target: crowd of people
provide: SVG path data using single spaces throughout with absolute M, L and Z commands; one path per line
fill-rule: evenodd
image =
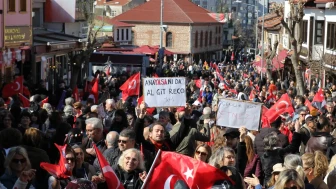
M 251 188 L 300 189 L 332 189 L 336 188 L 336 138 L 335 125 L 336 111 L 334 107 L 336 103 L 336 85 L 327 80 L 326 87 L 323 91 L 325 105 L 321 106 L 313 103 L 313 99 L 320 89 L 315 81 L 302 95 L 298 93 L 294 81 L 285 78 L 275 80 L 262 78 L 250 64 L 240 66 L 214 62 L 188 65 L 182 61 L 174 63 L 163 64 L 162 74 L 174 72 L 173 76 L 187 77 L 187 101 L 185 107 L 171 107 L 167 108 L 147 107 L 145 102 L 137 103 L 138 96 L 132 96 L 122 101 L 120 87 L 131 74 L 109 75 L 102 71 L 95 73 L 93 78 L 99 81 L 99 93 L 98 102 L 91 93 L 91 80 L 86 80 L 88 87 L 83 92 L 82 98 L 76 101 L 72 91 L 63 82 L 59 82 L 59 88 L 52 95 L 42 83 L 36 88 L 30 89 L 30 108 L 22 108 L 22 103 L 16 95 L 9 98 L 0 99 L 0 176 L 1 188 L 59 189 L 68 188 L 108 188 L 93 146 L 95 144 L 108 162 L 125 189 L 141 189 L 158 151 L 171 151 L 191 157 L 215 167 L 226 173 L 235 182 L 231 187 L 237 189 Z M 267 125 L 260 123 L 260 130 L 249 130 L 244 126 L 233 128 L 218 126 L 216 122 L 217 105 L 220 98 L 226 98 L 263 103 L 266 108 L 271 108 L 286 93 L 290 98 L 294 110 L 293 114 L 285 113 Z M 66 144 L 65 155 L 68 170 L 72 175 L 66 179 L 58 178 L 40 167 L 41 162 L 57 164 L 61 156 L 53 143 L 60 145 Z M 51 100 L 47 103 L 40 103 L 48 95 Z M 309 108 L 306 104 L 306 100 L 312 103 Z M 206 175 L 201 179 L 207 179 Z

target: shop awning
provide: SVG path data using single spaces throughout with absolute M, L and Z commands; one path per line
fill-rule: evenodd
M 133 49 L 134 52 L 138 52 L 148 55 L 156 55 L 154 54 L 158 51 L 157 50 L 147 45 L 143 45 L 143 46 Z

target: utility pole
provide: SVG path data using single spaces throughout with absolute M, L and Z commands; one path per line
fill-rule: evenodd
M 262 54 L 260 55 L 262 56 L 261 59 L 261 81 L 263 77 L 262 68 L 263 70 L 264 56 L 264 29 L 265 13 L 265 0 L 263 2 L 263 16 L 262 25 L 261 40 L 262 40 L 261 47 L 262 48 L 261 51 Z
M 164 51 L 162 49 L 163 47 L 163 0 L 161 0 L 160 15 L 160 49 L 158 55 L 159 55 L 159 59 L 160 63 L 159 62 L 160 69 L 159 67 L 160 73 L 161 75 L 162 73 L 163 61 L 163 57 L 165 55 L 160 53 L 162 53 L 162 50 L 163 52 L 164 54 Z

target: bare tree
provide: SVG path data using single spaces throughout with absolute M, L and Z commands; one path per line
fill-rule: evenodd
M 266 57 L 266 66 L 267 64 L 266 70 L 267 78 L 271 80 L 272 78 L 272 73 L 273 65 L 272 61 L 273 59 L 276 55 L 278 44 L 278 40 L 275 41 L 273 45 L 273 49 L 272 47 L 271 40 L 269 37 L 268 41 L 269 40 L 268 44 L 269 48 L 269 52 L 270 52 Z
M 97 36 L 100 31 L 104 25 L 104 22 L 100 23 L 102 24 L 98 24 L 95 21 L 94 5 L 95 0 L 77 0 L 78 1 L 76 1 L 79 12 L 77 13 L 80 14 L 87 23 L 88 25 L 88 30 L 86 43 L 84 43 L 83 48 L 80 54 L 78 54 L 74 55 L 71 59 L 72 67 L 72 75 L 71 79 L 70 86 L 72 89 L 77 85 L 77 81 L 81 70 L 82 63 L 84 63 L 84 69 L 86 72 L 89 61 L 89 59 L 91 55 L 96 47 L 97 41 Z
M 290 59 L 294 68 L 298 94 L 303 95 L 305 91 L 303 77 L 301 71 L 301 69 L 299 69 L 299 55 L 301 51 L 302 47 L 302 24 L 304 13 L 304 5 L 306 1 L 300 0 L 291 0 L 289 1 L 290 7 L 290 9 L 288 17 L 288 22 L 285 22 L 284 18 L 285 18 L 283 5 L 279 4 L 275 4 L 273 8 L 274 8 L 275 13 L 282 18 L 281 21 L 282 26 L 284 27 L 289 36 L 291 45 L 291 49 L 293 52 Z

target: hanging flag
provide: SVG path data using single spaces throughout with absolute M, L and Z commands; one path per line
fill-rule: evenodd
M 5 85 L 2 90 L 2 96 L 3 98 L 7 98 L 19 93 L 23 94 L 23 78 L 24 77 L 20 76 L 18 77 L 12 82 Z
M 73 91 L 73 95 L 75 102 L 78 102 L 79 100 L 78 88 L 76 85 Z
M 231 183 L 231 186 L 235 185 L 231 178 L 226 175 L 226 173 L 206 163 L 184 155 L 173 152 L 166 152 L 160 150 L 146 179 L 144 183 L 142 188 L 174 188 L 174 186 L 177 182 L 186 184 L 190 188 L 210 189 L 211 188 L 218 185 L 222 186 L 225 182 L 226 184 Z M 203 177 L 206 176 L 206 179 Z
M 71 176 L 71 172 L 68 169 L 69 164 L 67 163 L 65 150 L 67 145 L 61 146 L 60 146 L 55 143 L 54 145 L 56 146 L 59 151 L 60 155 L 60 159 L 58 163 L 59 164 L 52 164 L 44 162 L 42 162 L 40 163 L 40 167 L 45 170 L 50 174 L 56 178 L 61 179 L 66 179 L 70 177 Z
M 196 79 L 198 80 L 194 80 L 194 81 L 196 85 L 196 87 L 201 88 L 202 87 L 202 83 L 201 79 Z
M 63 109 L 64 102 L 65 98 L 66 92 L 67 91 L 63 90 L 61 97 L 57 106 L 57 110 L 60 111 L 64 110 Z
M 144 98 L 143 94 L 142 96 L 138 98 L 137 102 L 137 106 L 138 104 L 140 106 L 144 99 Z
M 40 103 L 41 109 L 45 103 L 48 103 L 48 97 L 47 97 L 41 101 Z
M 320 88 L 316 94 L 315 95 L 313 99 L 313 102 L 323 102 L 325 99 L 324 94 L 322 89 Z
M 122 91 L 122 99 L 125 100 L 130 96 L 139 95 L 140 89 L 140 72 L 137 73 L 133 75 L 127 80 L 124 83 L 119 89 Z
M 253 88 L 250 93 L 249 100 L 251 100 L 251 101 L 255 98 L 256 92 Z
M 30 107 L 30 103 L 29 99 L 25 97 L 25 96 L 20 93 L 18 94 L 19 96 L 19 98 L 22 103 L 23 107 L 25 108 Z
M 269 109 L 265 106 L 263 104 L 262 109 L 262 128 L 270 128 L 270 124 L 268 119 L 266 115 L 266 114 Z
M 27 97 L 30 98 L 31 94 L 28 88 L 29 87 L 27 87 L 23 85 L 23 93 L 22 94 Z
M 274 122 L 278 117 L 284 113 L 288 113 L 290 114 L 294 113 L 294 109 L 292 105 L 292 103 L 287 93 L 285 94 L 283 94 L 279 100 L 265 113 L 265 115 L 268 119 L 270 124 L 271 123 Z
M 102 172 L 107 184 L 108 188 L 111 189 L 124 189 L 124 187 L 122 183 L 121 183 L 111 167 L 105 158 L 96 146 L 97 145 L 93 144 L 94 150 L 95 148 L 96 156 L 97 158 Z
M 95 103 L 99 103 L 98 102 L 99 88 L 98 79 L 96 79 L 93 85 L 91 90 L 91 94 L 93 95 L 95 99 Z

